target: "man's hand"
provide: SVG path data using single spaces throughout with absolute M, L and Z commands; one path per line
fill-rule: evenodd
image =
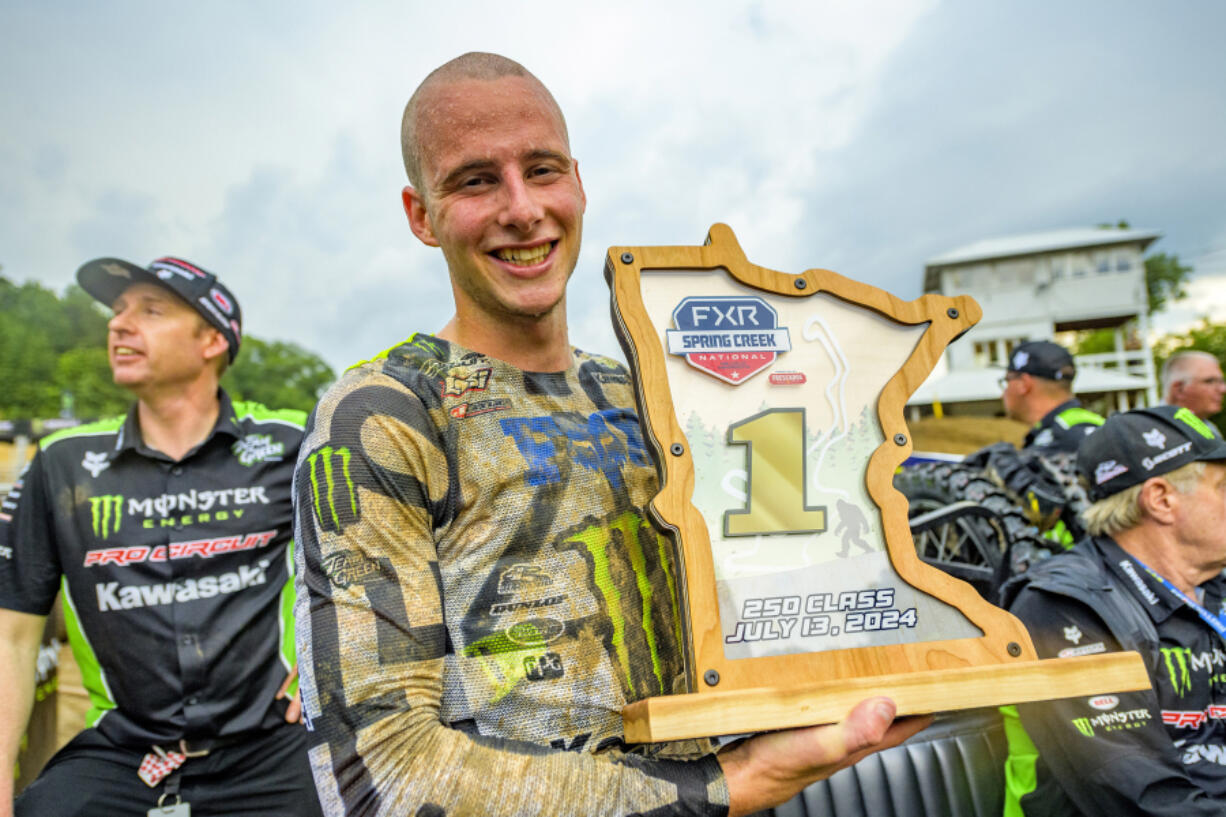
M 300 722 L 302 718 L 302 712 L 299 688 L 295 687 L 294 695 L 289 696 L 289 689 L 299 677 L 296 662 L 276 694 L 275 700 L 289 698 L 289 703 L 285 715 L 285 720 L 290 723 Z
M 758 735 L 717 755 L 726 776 L 730 799 L 730 817 L 738 817 L 781 804 L 812 783 L 825 778 L 875 752 L 896 745 L 929 725 L 931 717 L 906 718 L 894 723 L 895 705 L 889 698 L 873 698 L 860 702 L 842 722 L 830 725 L 794 729 Z

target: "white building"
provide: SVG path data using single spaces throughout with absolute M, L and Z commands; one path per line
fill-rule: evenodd
M 924 292 L 971 295 L 983 309 L 983 319 L 947 350 L 944 362 L 909 400 L 913 416 L 938 401 L 947 414 L 996 414 L 1001 410 L 999 379 L 1013 347 L 1025 340 L 1052 340 L 1069 345 L 1062 333 L 1091 329 L 1114 329 L 1114 352 L 1078 356 L 1074 392 L 1083 399 L 1104 403 L 1111 411 L 1158 403 L 1158 393 L 1150 346 L 1143 252 L 1161 233 L 1152 230 L 1076 228 L 978 241 L 928 260 L 925 266 Z

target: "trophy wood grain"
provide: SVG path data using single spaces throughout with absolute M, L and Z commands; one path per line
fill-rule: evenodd
M 907 399 L 928 375 L 948 344 L 976 323 L 983 313 L 972 298 L 929 295 L 907 302 L 877 288 L 824 269 L 811 269 L 797 276 L 754 265 L 747 260 L 729 226 L 715 224 L 704 246 L 612 247 L 607 254 L 606 275 L 612 288 L 615 326 L 635 370 L 636 391 L 645 434 L 660 466 L 661 489 L 649 508 L 656 520 L 686 543 L 680 549 L 685 626 L 692 662 L 687 668 L 690 686 L 699 695 L 717 691 L 702 679 L 710 669 L 719 673 L 718 691 L 811 684 L 813 678 L 842 679 L 998 664 L 1010 667 L 1037 659 L 1029 633 L 1018 619 L 984 600 L 969 584 L 919 560 L 909 528 L 907 499 L 893 487 L 893 474 L 912 451 L 903 411 Z M 645 310 L 641 290 L 641 270 L 708 271 L 722 268 L 742 284 L 779 295 L 806 299 L 822 292 L 871 310 L 901 325 L 929 324 L 908 361 L 885 385 L 876 407 L 885 440 L 870 458 L 866 475 L 867 491 L 881 512 L 884 536 L 892 565 L 906 583 L 959 609 L 983 633 L 982 637 L 739 659 L 725 658 L 710 538 L 704 518 L 692 503 L 694 471 L 687 440 L 677 420 L 661 341 Z M 684 446 L 680 456 L 669 452 L 674 443 Z M 903 435 L 904 444 L 896 444 L 895 435 Z
M 1056 693 L 1062 697 L 1087 696 L 1151 688 L 1151 684 L 1141 656 L 1130 651 L 1081 657 L 966 667 L 955 670 L 931 670 L 798 684 L 776 684 L 772 686 L 650 698 L 628 705 L 623 711 L 626 740 L 631 743 L 655 742 L 719 735 L 736 735 L 752 732 L 833 723 L 843 719 L 858 702 L 872 696 L 885 695 L 893 699 L 899 716 L 1046 700 Z

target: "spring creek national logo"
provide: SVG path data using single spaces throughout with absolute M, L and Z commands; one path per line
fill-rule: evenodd
M 276 462 L 282 460 L 284 453 L 284 443 L 273 440 L 270 434 L 251 434 L 233 443 L 232 452 L 236 457 L 241 465 L 249 467 L 261 462 Z
M 780 354 L 791 350 L 789 329 L 778 326 L 778 314 L 763 298 L 756 296 L 710 296 L 706 297 L 687 297 L 678 304 L 672 315 L 675 328 L 666 330 L 669 354 L 684 356 L 690 365 L 732 385 L 739 385 L 770 366 Z

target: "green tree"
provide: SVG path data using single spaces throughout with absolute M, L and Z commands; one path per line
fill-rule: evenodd
M 62 406 L 70 405 L 76 416 L 87 419 L 122 413 L 133 399 L 130 393 L 113 384 L 106 351 L 108 314 L 92 297 L 75 285 L 68 287 L 63 296 L 35 282 L 17 284 L 0 276 L 0 418 L 32 419 L 58 416 Z M 225 386 L 236 399 L 256 400 L 275 408 L 311 409 L 324 389 L 335 378 L 331 369 L 316 355 L 292 343 L 245 337 L 239 358 L 222 379 Z
M 1149 303 L 1148 314 L 1152 314 L 1163 309 L 1170 302 L 1179 300 L 1187 296 L 1186 285 L 1194 269 L 1190 266 L 1182 264 L 1176 254 L 1156 253 L 1145 258 L 1146 283 Z
M 55 384 L 57 393 L 71 393 L 74 415 L 84 418 L 93 418 L 123 414 L 133 399 L 131 394 L 113 382 L 106 346 L 100 344 L 70 349 L 59 356 L 56 363 Z
M 262 403 L 272 408 L 290 408 L 310 411 L 324 390 L 335 378 L 333 371 L 321 358 L 295 344 L 281 341 L 267 341 L 248 335 L 243 339 L 238 359 L 223 377 L 222 384 L 234 399 L 251 400 Z

